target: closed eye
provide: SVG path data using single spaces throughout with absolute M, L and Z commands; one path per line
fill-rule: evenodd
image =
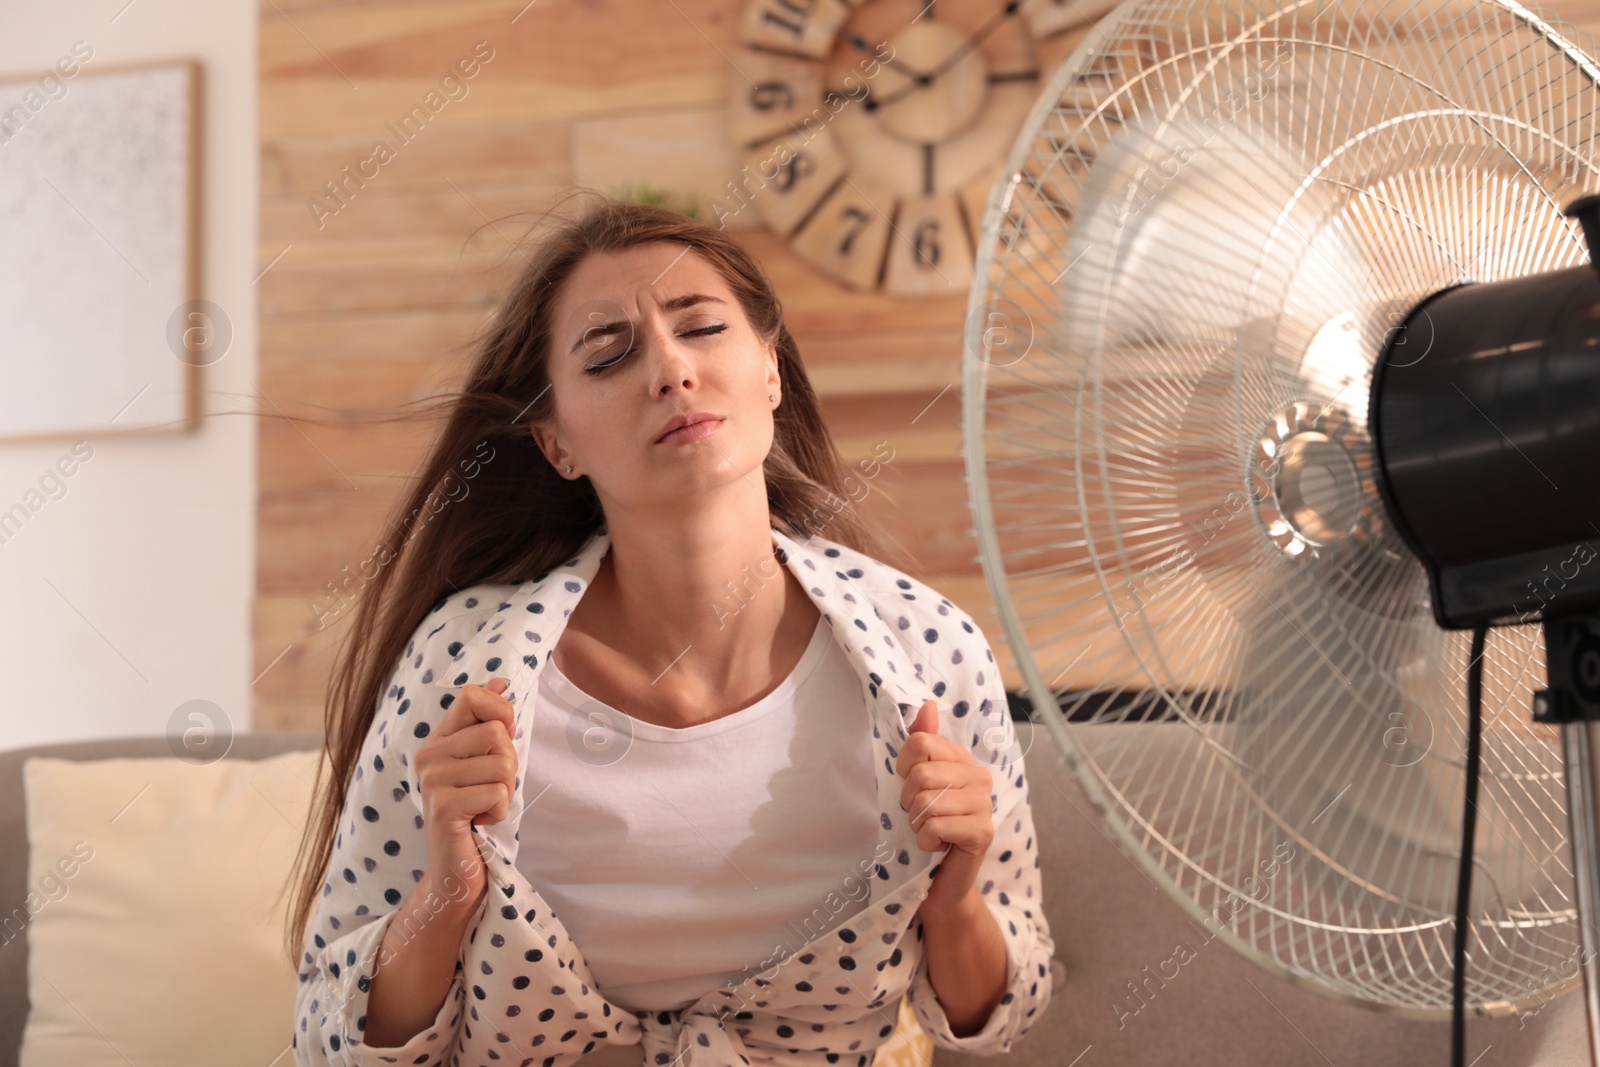
M 606 361 L 587 364 L 585 368 L 585 373 L 591 375 L 597 375 L 619 362 L 634 351 L 631 347 L 618 355 Z M 697 336 L 719 334 L 727 329 L 727 324 L 715 324 L 686 332 L 683 336 Z

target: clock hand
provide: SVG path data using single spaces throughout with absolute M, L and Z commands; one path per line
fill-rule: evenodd
M 998 25 L 1018 11 L 1021 5 L 1021 0 L 1008 0 L 1001 11 L 997 12 L 979 31 L 970 37 L 959 46 L 929 74 L 930 80 L 939 77 L 991 34 Z
M 985 39 L 1006 19 L 1012 16 L 1020 9 L 1021 0 L 1007 0 L 1006 4 L 987 23 L 955 49 L 934 70 L 896 91 L 875 100 L 869 95 L 866 102 L 868 110 L 889 106 L 930 84 L 949 69 Z
M 864 102 L 866 107 L 869 111 L 895 103 L 909 95 L 924 88 L 932 82 L 933 78 L 928 75 L 923 75 L 912 80 L 909 84 L 894 92 L 887 94 L 880 99 L 874 98 L 869 90 Z
M 929 75 L 915 70 L 892 56 L 881 61 L 886 65 L 901 71 L 916 82 L 925 84 L 931 80 Z M 861 51 L 876 55 L 876 48 L 869 45 L 867 41 L 859 34 L 851 33 L 846 36 L 847 42 L 854 47 Z

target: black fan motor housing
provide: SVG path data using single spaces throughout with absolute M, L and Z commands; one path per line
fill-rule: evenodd
M 1398 532 L 1427 569 L 1435 618 L 1447 630 L 1600 614 L 1600 267 L 1596 267 L 1600 195 L 1575 199 L 1564 213 L 1582 219 L 1592 264 L 1499 282 L 1463 284 L 1435 292 L 1415 306 L 1388 340 L 1373 369 L 1368 424 L 1372 438 L 1376 487 Z

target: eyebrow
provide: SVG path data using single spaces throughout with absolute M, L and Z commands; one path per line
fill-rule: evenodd
M 586 339 L 596 335 L 613 336 L 630 327 L 631 323 L 625 320 L 588 327 L 583 330 L 569 351 L 569 355 L 576 352 Z M 706 302 L 726 304 L 724 300 L 707 294 L 691 293 L 670 298 L 661 304 L 665 311 L 676 311 Z

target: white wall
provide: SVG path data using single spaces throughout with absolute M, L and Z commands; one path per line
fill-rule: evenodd
M 197 431 L 144 437 L 89 436 L 93 452 L 9 540 L 0 543 L 0 748 L 97 737 L 166 734 L 180 707 L 196 699 L 217 705 L 235 733 L 251 730 L 251 607 L 255 578 L 256 428 L 252 415 L 206 416 Z M 83 70 L 190 57 L 202 66 L 201 296 L 221 306 L 232 321 L 233 343 L 222 360 L 201 369 L 201 413 L 254 410 L 257 348 L 258 196 L 256 0 L 106 0 L 46 4 L 33 0 L 0 0 L 0 78 L 37 77 L 82 40 L 94 51 Z M 0 510 L 25 500 L 59 458 L 72 453 L 72 438 L 0 445 Z M 0 350 L 0 390 L 8 372 L 39 354 Z M 0 86 L 0 111 L 10 107 L 18 86 Z M 70 107 L 70 91 L 48 107 Z

